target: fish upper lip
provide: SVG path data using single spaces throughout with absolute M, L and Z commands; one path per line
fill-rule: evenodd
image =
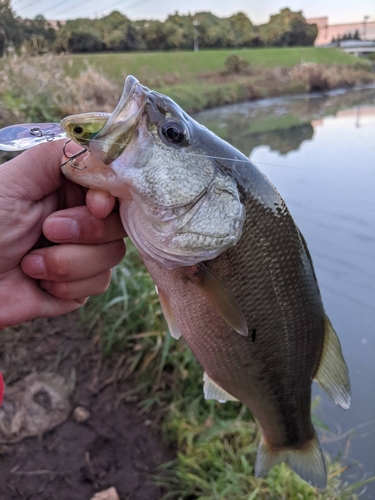
M 137 79 L 132 76 L 128 76 L 125 82 L 123 93 L 115 109 L 104 126 L 89 144 L 88 149 L 103 163 L 108 165 L 121 155 L 124 150 L 130 142 L 144 107 L 147 97 L 147 89 L 140 84 Z
M 126 79 L 122 95 L 116 107 L 101 131 L 97 135 L 97 137 L 104 135 L 115 126 L 120 126 L 123 128 L 124 124 L 131 121 L 139 112 L 145 101 L 146 96 L 142 86 L 136 78 L 131 75 L 126 78 Z

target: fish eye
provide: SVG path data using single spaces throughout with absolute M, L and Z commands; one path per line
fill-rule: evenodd
M 183 128 L 179 123 L 173 122 L 168 122 L 163 125 L 163 126 L 161 130 L 163 135 L 168 142 L 175 144 L 180 144 L 185 138 L 185 132 Z
M 73 127 L 73 131 L 75 135 L 80 136 L 84 134 L 84 127 L 81 125 L 76 125 Z

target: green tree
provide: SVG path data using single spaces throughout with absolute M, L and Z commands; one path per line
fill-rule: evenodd
M 105 45 L 102 39 L 102 35 L 97 26 L 97 20 L 83 19 L 68 20 L 67 23 L 59 29 L 57 37 L 54 46 L 55 51 L 60 52 L 93 52 L 102 51 L 105 49 Z
M 135 23 L 136 27 L 146 49 L 151 51 L 158 50 L 168 50 L 167 35 L 165 29 L 164 23 L 160 21 L 150 20 L 143 20 L 141 21 L 136 21 Z
M 179 15 L 177 12 L 173 15 L 170 15 L 164 23 L 166 39 L 166 45 L 168 49 L 176 50 L 177 49 L 182 49 L 184 50 L 193 48 L 194 39 L 193 28 L 193 23 L 194 19 L 191 15 L 183 16 Z
M 104 44 L 106 50 L 116 51 L 139 50 L 145 48 L 143 40 L 135 24 L 126 16 L 116 11 L 96 21 L 96 25 L 101 34 L 101 38 Z
M 280 10 L 280 13 L 271 16 L 269 23 L 263 25 L 259 27 L 262 36 L 266 45 L 273 46 L 304 46 L 313 45 L 318 33 L 318 29 L 316 25 L 307 23 L 301 12 L 293 12 L 288 8 Z
M 199 46 L 202 48 L 217 48 L 234 47 L 236 42 L 235 36 L 232 27 L 231 22 L 227 19 L 218 17 L 208 12 L 201 12 L 194 15 L 194 19 L 198 20 L 199 24 L 198 28 L 199 38 Z
M 15 17 L 10 5 L 10 0 L 0 0 L 0 57 L 4 55 L 5 52 L 9 47 L 14 46 L 16 49 L 20 46 L 23 40 L 23 37 L 20 19 Z
M 262 45 L 258 31 L 258 30 L 244 13 L 240 12 L 228 18 L 228 20 L 232 28 L 233 33 L 236 47 L 247 47 L 258 46 Z
M 58 52 L 81 52 L 143 50 L 192 50 L 194 42 L 194 23 L 197 23 L 199 48 L 223 48 L 238 47 L 312 45 L 317 35 L 317 27 L 307 23 L 301 12 L 293 12 L 288 8 L 281 10 L 279 14 L 271 16 L 269 23 L 261 26 L 254 26 L 249 18 L 242 11 L 228 18 L 220 18 L 209 12 L 200 12 L 194 15 L 180 15 L 177 11 L 164 22 L 153 20 L 131 21 L 125 14 L 115 11 L 100 19 L 90 19 L 86 18 L 70 20 L 55 31 L 41 15 L 32 20 L 24 20 L 15 17 L 10 7 L 10 0 L 0 0 L 0 55 L 11 45 L 18 48 L 23 42 L 30 53 L 42 53 L 52 48 Z
M 51 50 L 56 38 L 56 31 L 41 14 L 32 20 L 22 20 L 21 24 L 23 36 L 23 46 L 29 54 L 34 55 L 45 53 Z

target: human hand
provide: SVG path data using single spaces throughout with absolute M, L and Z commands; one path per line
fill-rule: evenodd
M 70 182 L 61 173 L 60 166 L 62 159 L 62 141 L 40 145 L 25 152 L 16 158 L 0 166 L 0 329 L 38 317 L 50 317 L 64 314 L 81 306 L 89 296 L 101 293 L 108 287 L 111 275 L 110 269 L 121 261 L 125 253 L 124 237 L 125 233 L 118 214 L 114 211 L 115 199 L 105 192 L 88 190 L 85 204 L 85 189 Z M 71 142 L 67 149 L 72 154 L 81 148 Z M 56 245 L 42 247 L 43 235 Z

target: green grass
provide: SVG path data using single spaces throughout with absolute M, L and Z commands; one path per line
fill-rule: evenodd
M 240 403 L 227 403 L 222 405 L 214 401 L 205 401 L 203 395 L 202 369 L 182 340 L 176 341 L 167 332 L 153 283 L 133 246 L 129 242 L 127 256 L 122 264 L 116 268 L 110 288 L 104 295 L 90 299 L 83 311 L 83 319 L 100 334 L 105 352 L 116 350 L 126 351 L 126 375 L 133 375 L 135 388 L 142 397 L 141 409 L 145 412 L 150 411 L 153 418 L 163 415 L 162 436 L 165 442 L 176 448 L 176 459 L 162 466 L 156 480 L 165 487 L 164 500 L 314 500 L 356 499 L 356 492 L 360 485 L 343 486 L 340 476 L 344 469 L 337 462 L 329 465 L 329 479 L 327 491 L 320 493 L 306 484 L 284 464 L 274 467 L 265 479 L 254 478 L 254 466 L 260 431 L 250 412 Z M 314 419 L 315 425 L 322 427 L 318 420 Z
M 179 52 L 119 53 L 77 54 L 66 57 L 68 70 L 72 76 L 76 76 L 85 64 L 89 64 L 102 71 L 106 76 L 116 79 L 123 79 L 124 75 L 132 74 L 141 80 L 147 81 L 151 78 L 162 77 L 166 75 L 174 75 L 179 79 L 190 81 L 198 74 L 223 70 L 225 61 L 229 55 L 236 54 L 250 63 L 252 67 L 270 68 L 281 67 L 288 68 L 304 62 L 312 62 L 322 64 L 331 64 L 335 63 L 358 67 L 369 68 L 369 63 L 335 48 L 295 47 L 297 48 L 269 48 L 230 50 L 202 50 L 197 53 L 184 51 Z

